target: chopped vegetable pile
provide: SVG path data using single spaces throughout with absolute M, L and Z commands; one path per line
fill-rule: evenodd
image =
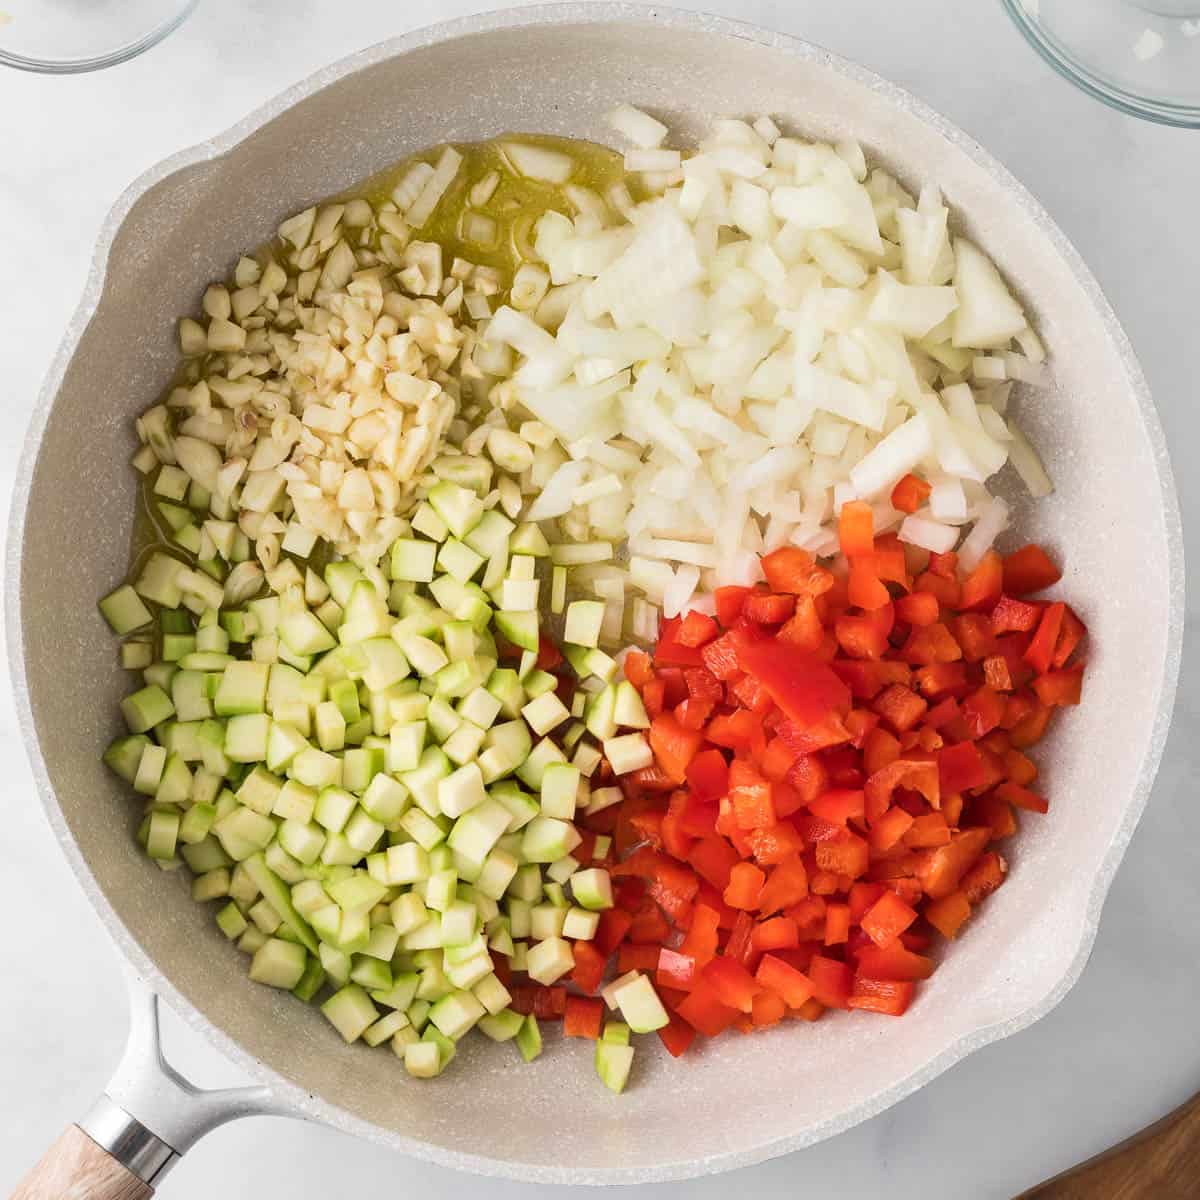
M 788 1015 L 814 1021 L 828 1007 L 899 1015 L 909 1007 L 916 982 L 933 974 L 932 936 L 955 938 L 977 904 L 1004 882 L 1007 865 L 994 845 L 1017 832 L 1017 810 L 1046 813 L 1048 801 L 1033 788 L 1039 770 L 1025 752 L 1043 737 L 1056 707 L 1078 705 L 1084 666 L 1074 658 L 1086 629 L 1068 605 L 1026 598 L 1057 581 L 1060 574 L 1040 548 L 1031 545 L 1003 559 L 993 551 L 961 579 L 953 552 L 916 564 L 892 534 L 873 538 L 869 508 L 851 504 L 842 509 L 841 542 L 849 572 L 835 575 L 799 548 L 783 547 L 762 559 L 766 585 L 718 589 L 715 618 L 693 611 L 666 624 L 652 657 L 633 651 L 623 665 L 647 707 L 655 763 L 622 780 L 628 799 L 613 825 L 618 854 L 642 843 L 614 867 L 619 907 L 614 916 L 620 970 L 651 971 L 671 1018 L 661 1035 L 671 1053 L 682 1054 L 695 1036 L 773 1025 Z
M 430 152 L 358 195 L 296 213 L 179 327 L 183 363 L 173 388 L 137 421 L 148 530 L 129 580 L 99 604 L 140 684 L 120 705 L 126 728 L 104 759 L 146 802 L 137 837 L 161 869 L 189 868 L 194 900 L 215 903 L 217 927 L 250 957 L 250 978 L 319 1006 L 345 1041 L 389 1046 L 416 1078 L 440 1075 L 472 1028 L 535 1059 L 546 1020 L 595 1045 L 596 1072 L 618 1093 L 631 1075 L 634 1035 L 656 1032 L 673 1055 L 733 1024 L 747 1030 L 840 1007 L 900 1015 L 933 967 L 932 934 L 952 937 L 1007 870 L 993 843 L 1016 832 L 1016 809 L 1046 812 L 1026 750 L 1043 735 L 1055 707 L 1079 703 L 1083 624 L 1066 604 L 1027 599 L 1060 577 L 1036 545 L 1002 558 L 992 549 L 1009 509 L 983 486 L 1009 461 L 1036 497 L 1051 484 L 1008 409 L 1013 383 L 1040 384 L 1044 349 L 995 267 L 973 243 L 947 233 L 948 210 L 930 186 L 916 200 L 850 142 L 834 147 L 785 138 L 771 121 L 719 121 L 693 156 L 662 148 L 666 126 L 624 105 L 609 120 L 635 147 L 622 160 L 604 148 L 528 136 Z

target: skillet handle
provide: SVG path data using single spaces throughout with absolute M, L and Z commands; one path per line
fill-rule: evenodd
M 70 1125 L 17 1187 L 11 1200 L 146 1200 L 153 1195 L 153 1188 L 129 1170 L 76 1125 Z

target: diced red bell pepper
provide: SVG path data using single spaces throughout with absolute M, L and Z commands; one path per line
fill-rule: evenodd
M 659 678 L 651 678 L 643 685 L 642 692 L 643 703 L 648 715 L 652 719 L 662 714 L 666 707 L 666 682 Z
M 898 844 L 913 825 L 915 818 L 902 808 L 894 807 L 889 809 L 875 821 L 870 830 L 869 839 L 872 850 L 883 852 L 891 849 Z
M 696 1029 L 679 1017 L 678 1012 L 669 1013 L 669 1023 L 657 1030 L 657 1034 L 670 1055 L 675 1058 L 682 1056 L 694 1041 L 696 1034 Z
M 933 960 L 911 951 L 898 942 L 882 948 L 873 944 L 867 945 L 857 951 L 856 956 L 859 972 L 870 978 L 903 981 L 914 981 L 929 978 L 935 969 Z
M 937 622 L 927 626 L 913 628 L 901 652 L 907 662 L 921 666 L 952 663 L 963 658 L 963 652 L 959 644 L 945 624 Z
M 799 595 L 796 600 L 793 616 L 782 626 L 777 635 L 778 640 L 794 645 L 800 649 L 815 653 L 821 648 L 825 635 L 825 630 L 814 598 L 810 595 Z
M 1018 748 L 1024 748 L 1033 745 L 1043 737 L 1054 711 L 1053 707 L 1046 706 L 1038 702 L 1028 714 L 1020 719 L 1010 730 L 1012 745 Z
M 954 618 L 951 623 L 955 637 L 961 647 L 964 659 L 968 662 L 977 662 L 988 656 L 997 652 L 996 636 L 990 617 L 980 613 L 963 613 Z
M 636 688 L 640 691 L 654 676 L 652 663 L 649 655 L 642 651 L 632 647 L 625 656 L 622 668 L 625 678 Z
M 915 727 L 928 707 L 927 702 L 907 687 L 897 684 L 888 688 L 875 699 L 872 706 L 876 712 L 898 732 L 904 732 Z
M 927 569 L 931 573 L 949 579 L 958 580 L 958 556 L 956 552 L 951 551 L 942 553 L 930 552 Z
M 925 905 L 922 914 L 927 922 L 946 938 L 951 939 L 955 938 L 962 926 L 971 914 L 971 907 L 969 902 L 961 891 L 954 891 L 940 899 L 931 901 Z
M 838 616 L 835 625 L 835 634 L 838 644 L 844 652 L 854 658 L 874 660 L 882 657 L 889 647 L 888 633 L 875 618 L 876 613 L 885 613 L 890 606 L 886 605 L 879 609 L 862 615 L 845 614 Z
M 724 1005 L 711 987 L 702 983 L 697 985 L 676 1010 L 678 1016 L 703 1036 L 716 1037 L 735 1022 L 740 1010 Z
M 827 789 L 829 783 L 827 770 L 819 757 L 812 754 L 803 754 L 796 758 L 786 776 L 786 782 L 795 792 L 801 804 L 806 804 Z M 791 815 L 776 809 L 780 816 Z
M 654 650 L 654 666 L 668 666 L 687 667 L 701 665 L 702 661 L 700 649 L 679 640 L 679 636 L 682 619 L 677 617 L 665 620 L 660 627 L 659 637 Z
M 773 709 L 773 702 L 769 693 L 759 680 L 750 675 L 744 675 L 739 679 L 728 684 L 731 704 L 735 701 L 743 707 L 761 716 Z
M 918 791 L 923 795 L 930 806 L 936 808 L 940 803 L 940 787 L 938 766 L 934 763 L 917 759 L 897 759 L 870 776 L 865 784 L 865 815 L 869 825 L 874 825 L 887 811 L 896 788 L 903 787 Z
M 857 878 L 865 873 L 869 864 L 869 847 L 867 841 L 848 830 L 843 830 L 837 837 L 818 843 L 815 848 L 817 865 L 820 869 L 851 878 Z
M 1032 686 L 1041 704 L 1049 708 L 1055 706 L 1074 706 L 1080 704 L 1081 696 L 1083 666 L 1076 666 L 1057 671 L 1051 671 L 1034 680 Z
M 1084 624 L 1069 606 L 1064 606 L 1061 630 L 1052 661 L 1053 668 L 1061 669 L 1070 658 L 1087 632 Z
M 799 947 L 800 941 L 798 926 L 793 918 L 782 915 L 759 922 L 755 927 L 752 936 L 752 946 L 759 951 L 770 951 Z
M 718 633 L 717 623 L 711 616 L 694 610 L 689 610 L 683 617 L 675 633 L 676 640 L 684 647 L 698 648 L 715 638 Z
M 973 827 L 954 835 L 947 845 L 924 852 L 916 874 L 926 894 L 933 900 L 942 899 L 957 889 L 959 882 L 984 851 L 991 838 L 991 828 Z
M 632 915 L 619 908 L 615 908 L 602 911 L 596 934 L 592 941 L 597 951 L 606 958 L 615 951 L 627 935 L 632 924 Z
M 724 902 L 734 908 L 744 910 L 753 910 L 757 908 L 759 900 L 766 878 L 765 873 L 758 867 L 751 863 L 739 862 L 731 869 L 730 880 L 723 893 Z
M 1006 703 L 1004 696 L 985 685 L 966 697 L 962 704 L 962 713 L 971 737 L 981 738 L 999 726 L 1004 714 Z
M 855 977 L 849 1001 L 849 1008 L 893 1016 L 902 1016 L 907 1010 L 912 1001 L 914 986 L 913 982 L 877 980 L 859 974 Z
M 696 794 L 701 798 L 707 800 L 716 800 L 728 791 L 729 769 L 723 755 L 717 749 L 708 749 L 700 752 L 691 759 L 685 769 L 686 780 Z
M 1015 689 L 1008 661 L 1003 655 L 993 655 L 983 660 L 983 670 L 985 683 L 996 692 L 1009 692 Z
M 564 1017 L 566 1006 L 567 995 L 565 987 L 537 987 L 533 994 L 533 1015 L 542 1020 L 554 1020 Z
M 762 625 L 778 625 L 789 619 L 793 614 L 795 607 L 795 596 L 769 592 L 752 591 L 745 599 L 742 614 L 746 619 Z
M 887 890 L 862 918 L 860 923 L 862 928 L 877 946 L 885 947 L 897 939 L 917 918 L 918 913 L 892 891 Z
M 603 954 L 589 942 L 575 942 L 574 947 L 574 966 L 571 976 L 572 981 L 585 993 L 592 993 L 598 990 L 602 980 L 607 960 L 607 954 Z
M 1035 544 L 1030 544 L 1005 557 L 1003 564 L 1004 591 L 1015 596 L 1021 596 L 1045 589 L 1061 579 L 1061 572 L 1041 547 Z
M 932 489 L 929 483 L 910 473 L 902 477 L 893 488 L 891 495 L 891 505 L 899 511 L 911 514 L 916 512 L 930 495 Z
M 1011 781 L 1007 781 L 997 786 L 996 795 L 1005 802 L 1022 809 L 1044 814 L 1049 810 L 1048 801 L 1043 797 Z
M 826 907 L 826 918 L 823 940 L 825 947 L 847 943 L 849 937 L 851 921 L 849 905 L 843 903 L 829 902 Z
M 936 597 L 927 592 L 915 592 L 899 597 L 895 602 L 897 620 L 916 627 L 930 626 L 939 620 L 940 608 Z
M 813 814 L 833 823 L 845 825 L 852 820 L 862 821 L 865 817 L 865 795 L 863 790 L 838 788 L 829 790 L 809 804 L 809 809 Z
M 803 900 L 808 894 L 808 873 L 801 858 L 797 857 L 780 863 L 772 869 L 760 894 L 758 909 L 765 916 L 787 909 Z
M 757 955 L 753 947 L 753 932 L 756 924 L 750 914 L 739 910 L 729 934 L 725 947 L 725 956 L 749 968 L 752 961 Z
M 782 710 L 803 727 L 818 723 L 832 713 L 843 713 L 850 708 L 850 695 L 845 685 L 827 665 L 791 645 L 779 642 L 751 642 L 743 638 L 737 641 L 738 661 L 742 669 L 759 680 Z
M 1050 669 L 1061 629 L 1065 608 L 1063 603 L 1055 603 L 1047 606 L 1043 612 L 1034 636 L 1023 656 L 1025 661 L 1039 674 L 1043 674 Z
M 698 968 L 710 961 L 717 951 L 719 933 L 720 915 L 717 910 L 704 903 L 698 903 L 694 906 L 691 924 L 677 953 L 690 957 Z
M 807 974 L 813 986 L 813 998 L 828 1008 L 848 1008 L 853 984 L 853 972 L 847 964 L 821 955 L 815 955 L 810 962 Z
M 753 751 L 757 753 L 765 746 L 765 736 L 761 717 L 745 709 L 738 709 L 728 715 L 720 714 L 711 719 L 705 731 L 706 738 L 717 745 L 736 751 L 746 752 Z
M 757 983 L 763 988 L 779 996 L 790 1009 L 799 1009 L 813 996 L 814 988 L 807 976 L 776 955 L 769 954 L 764 955 L 758 966 L 755 976 Z
M 656 970 L 656 982 L 661 986 L 681 991 L 690 991 L 696 981 L 698 969 L 695 960 L 689 955 L 663 947 L 660 952 Z
M 678 784 L 685 782 L 687 766 L 696 755 L 705 740 L 699 731 L 684 728 L 672 714 L 663 714 L 652 721 L 649 732 L 649 742 L 658 764 L 666 774 Z
M 713 958 L 701 971 L 701 979 L 713 992 L 721 1003 L 744 1013 L 751 1012 L 754 997 L 760 989 L 754 978 L 741 963 L 727 956 Z
M 683 673 L 683 677 L 688 699 L 703 700 L 720 704 L 725 698 L 725 690 L 722 682 L 705 667 L 686 668 Z
M 854 500 L 843 504 L 839 517 L 839 540 L 841 551 L 849 559 L 873 553 L 874 547 L 874 518 L 870 505 L 862 501 Z
M 734 586 L 725 586 L 716 589 L 714 593 L 714 599 L 718 624 L 725 628 L 730 628 L 741 614 L 744 599 L 751 591 L 750 587 Z
M 718 680 L 725 681 L 737 678 L 743 672 L 739 664 L 737 642 L 732 634 L 726 633 L 721 637 L 706 644 L 701 651 L 702 662 L 710 674 Z
M 691 849 L 689 855 L 689 862 L 699 875 L 717 889 L 723 891 L 728 884 L 732 869 L 739 861 L 738 854 L 725 838 L 715 835 L 699 840 Z
M 946 695 L 957 696 L 963 695 L 969 688 L 966 664 L 959 662 L 939 662 L 923 666 L 915 672 L 913 679 L 921 693 L 927 697 L 938 698 Z
M 848 581 L 848 594 L 851 605 L 866 610 L 877 610 L 890 603 L 891 597 L 885 584 L 881 581 L 874 568 L 873 556 L 854 559 L 851 565 Z
M 819 595 L 829 590 L 833 583 L 833 576 L 829 571 L 816 565 L 813 556 L 799 547 L 784 546 L 762 557 L 761 562 L 764 574 L 772 591 L 797 595 Z M 722 624 L 730 624 L 722 619 Z
M 779 727 L 779 735 L 797 754 L 810 755 L 850 741 L 850 733 L 840 718 L 835 714 L 830 714 L 824 720 L 802 729 L 792 721 L 783 721 Z
M 993 630 L 998 635 L 1011 632 L 1030 632 L 1037 626 L 1042 614 L 1043 606 L 1014 598 L 1003 594 L 992 610 L 990 617 Z
M 936 597 L 940 605 L 950 609 L 956 609 L 960 606 L 961 588 L 956 577 L 948 577 L 928 570 L 916 578 L 913 589 L 919 592 L 928 592 Z
M 967 741 L 942 749 L 938 755 L 938 770 L 941 789 L 947 792 L 959 792 L 968 791 L 981 786 L 985 778 L 982 760 L 978 749 L 973 742 Z
M 595 1040 L 599 1039 L 605 1008 L 604 1000 L 599 997 L 571 996 L 566 996 L 563 1032 L 566 1037 L 579 1037 Z
M 994 551 L 988 551 L 976 567 L 962 583 L 960 606 L 964 611 L 990 611 L 1000 599 L 1003 586 L 1003 564 L 999 555 Z
M 971 905 L 976 905 L 999 888 L 1005 880 L 1007 873 L 1007 865 L 1004 859 L 995 851 L 986 852 L 962 879 L 960 889 Z
M 672 711 L 677 722 L 685 729 L 695 732 L 699 732 L 703 730 L 715 707 L 713 701 L 690 698 L 680 704 Z

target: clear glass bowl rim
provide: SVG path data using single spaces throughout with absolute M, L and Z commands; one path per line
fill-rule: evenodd
M 1200 105 L 1176 104 L 1142 95 L 1122 88 L 1096 75 L 1070 56 L 1066 50 L 1048 37 L 1020 0 L 1000 0 L 1003 7 L 1027 41 L 1058 74 L 1088 94 L 1120 112 L 1162 124 L 1182 128 L 1200 128 Z
M 100 54 L 75 58 L 42 58 L 18 54 L 0 49 L 0 65 L 37 73 L 50 74 L 75 74 L 99 70 L 128 61 L 155 46 L 181 25 L 195 8 L 200 0 L 187 0 L 164 20 L 140 37 Z

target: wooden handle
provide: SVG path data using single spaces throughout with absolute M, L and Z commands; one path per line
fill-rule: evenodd
M 1200 1098 L 1199 1094 L 1165 1118 L 1105 1153 L 1023 1194 L 1018 1200 L 1194 1200 L 1200 1189 Z
M 153 1189 L 129 1171 L 75 1125 L 70 1125 L 39 1162 L 17 1187 L 11 1200 L 146 1200 L 153 1195 Z

